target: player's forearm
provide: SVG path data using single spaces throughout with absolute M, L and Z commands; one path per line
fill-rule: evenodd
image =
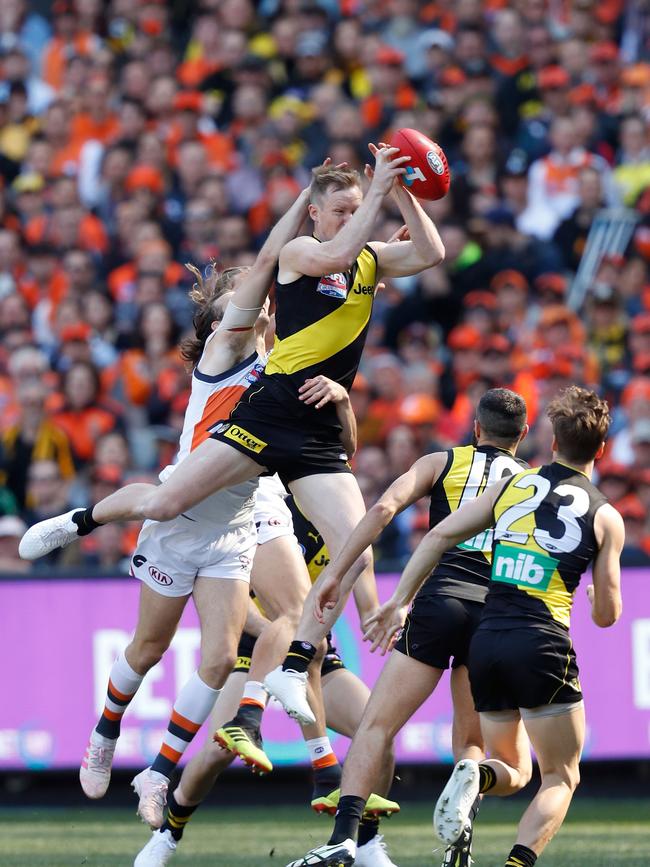
M 362 626 L 368 618 L 375 613 L 379 605 L 376 582 L 373 568 L 369 566 L 363 570 L 363 571 L 355 582 L 353 590 L 355 602 Z
M 423 267 L 432 267 L 440 263 L 444 259 L 445 248 L 436 226 L 413 195 L 400 185 L 395 187 L 393 194 L 409 232 L 411 242 L 422 262 Z
M 307 215 L 307 206 L 309 202 L 309 187 L 300 193 L 290 208 L 273 227 L 260 251 L 259 256 L 267 260 L 272 260 L 272 267 L 274 267 L 284 246 L 297 235 Z
M 331 574 L 340 582 L 367 548 L 368 549 L 390 522 L 396 512 L 378 502 L 369 510 L 353 531 L 343 549 L 329 567 Z
M 341 440 L 344 448 L 349 458 L 355 454 L 357 447 L 357 426 L 356 419 L 351 404 L 349 400 L 338 402 L 336 408 L 337 415 L 342 427 Z
M 447 547 L 447 543 L 435 527 L 426 535 L 409 560 L 393 593 L 392 598 L 397 606 L 402 607 L 410 605 L 413 599 L 427 577 L 438 563 Z

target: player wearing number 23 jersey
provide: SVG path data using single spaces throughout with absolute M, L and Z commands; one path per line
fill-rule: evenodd
M 471 822 L 471 804 L 479 794 L 505 796 L 517 791 L 527 784 L 532 771 L 526 733 L 536 753 L 542 778 L 540 788 L 527 809 L 504 867 L 532 867 L 564 819 L 579 779 L 579 762 L 585 738 L 585 711 L 569 629 L 573 599 L 584 572 L 592 565 L 592 582 L 587 591 L 595 624 L 604 628 L 614 625 L 621 613 L 620 555 L 624 542 L 623 519 L 590 481 L 595 461 L 602 456 L 610 423 L 608 404 L 594 392 L 573 385 L 556 395 L 546 410 L 553 429 L 553 462 L 496 484 L 438 525 L 422 542 L 405 569 L 397 602 L 414 592 L 426 571 L 437 563 L 445 550 L 469 534 L 493 527 L 493 548 L 490 586 L 482 617 L 469 648 L 468 668 L 474 702 L 479 713 L 488 759 L 478 763 L 470 757 L 458 762 L 437 803 L 434 814 L 434 828 L 442 841 L 455 845 Z
M 494 504 L 494 542 L 490 588 L 480 625 L 471 647 L 470 679 L 478 711 L 492 711 L 577 702 L 582 699 L 575 656 L 569 634 L 570 616 L 574 595 L 581 578 L 598 550 L 594 529 L 594 515 L 607 500 L 582 472 L 557 462 L 519 474 L 507 483 Z

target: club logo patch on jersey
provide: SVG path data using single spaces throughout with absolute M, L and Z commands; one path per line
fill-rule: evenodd
M 317 287 L 317 292 L 341 300 L 346 300 L 348 291 L 346 278 L 343 273 L 336 273 L 328 275 L 322 276 L 319 281 Z
M 232 423 L 228 430 L 224 433 L 224 437 L 239 443 L 246 449 L 255 453 L 261 452 L 268 444 L 264 441 L 258 439 L 244 429 Z
M 158 583 L 164 586 L 169 586 L 173 583 L 173 579 L 168 575 L 161 571 L 153 565 L 149 567 L 148 571 L 151 578 Z
M 260 363 L 256 363 L 249 373 L 245 377 L 246 381 L 250 384 L 255 384 L 260 378 L 264 370 L 264 365 Z
M 525 588 L 529 588 L 541 591 L 546 591 L 558 564 L 557 560 L 553 559 L 535 551 L 498 543 L 493 554 L 492 580 Z
M 249 571 L 251 567 L 251 559 L 246 555 L 241 554 L 238 558 L 242 569 L 246 571 Z

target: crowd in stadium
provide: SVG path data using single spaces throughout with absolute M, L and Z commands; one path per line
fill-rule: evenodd
M 612 0 L 511 0 L 419 2 L 411 0 L 203 0 L 192 2 L 59 0 L 51 4 L 4 0 L 0 12 L 0 460 L 0 571 L 25 571 L 31 566 L 17 557 L 18 542 L 27 525 L 75 506 L 89 505 L 129 480 L 154 480 L 177 448 L 190 382 L 176 345 L 192 324 L 190 262 L 199 269 L 251 263 L 269 231 L 326 156 L 364 171 L 369 142 L 387 141 L 400 126 L 418 129 L 444 147 L 453 179 L 448 197 L 423 204 L 438 226 L 446 249 L 445 263 L 414 278 L 389 279 L 377 296 L 364 360 L 352 391 L 361 444 L 353 465 L 368 505 L 422 453 L 470 441 L 476 401 L 488 387 L 506 385 L 525 396 L 531 429 L 518 454 L 535 465 L 549 460 L 550 428 L 543 409 L 560 387 L 574 382 L 597 388 L 614 409 L 614 424 L 607 454 L 598 467 L 599 485 L 625 518 L 627 537 L 623 565 L 644 565 L 650 554 L 650 25 L 639 4 Z M 125 568 L 139 527 L 109 525 L 31 567 L 113 571 Z M 429 525 L 425 507 L 406 510 L 381 538 L 378 567 L 399 568 Z M 613 228 L 633 227 L 621 249 L 604 249 L 580 295 L 575 279 L 592 224 L 603 207 Z M 401 225 L 389 202 L 372 237 L 386 241 Z

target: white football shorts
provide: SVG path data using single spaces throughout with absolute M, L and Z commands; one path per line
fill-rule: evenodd
M 212 524 L 196 521 L 182 515 L 169 522 L 145 521 L 139 536 L 136 549 L 131 560 L 131 574 L 162 595 L 174 597 L 192 594 L 194 582 L 197 577 L 235 579 L 250 582 L 250 574 L 257 544 L 257 536 L 254 523 L 234 528 L 220 528 Z

